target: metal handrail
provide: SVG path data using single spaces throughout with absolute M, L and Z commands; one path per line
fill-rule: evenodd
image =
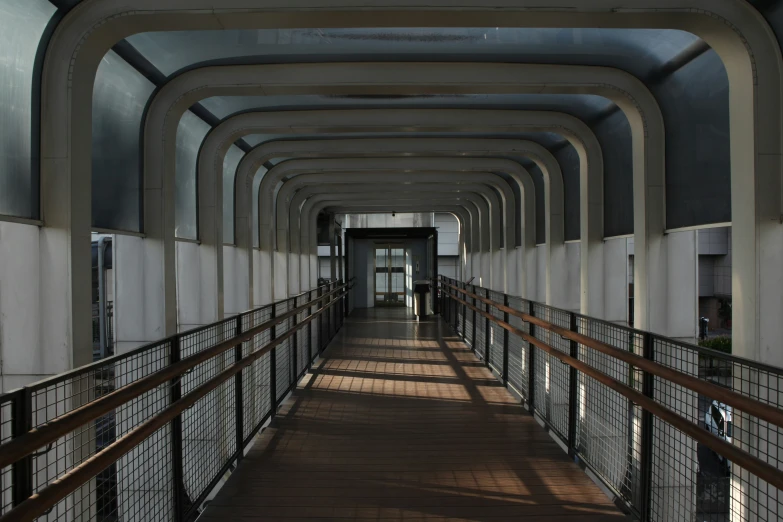
M 261 349 L 253 352 L 178 400 L 161 412 L 155 415 L 48 485 L 0 518 L 0 522 L 19 522 L 32 520 L 44 514 L 52 507 L 106 467 L 120 458 L 199 400 L 292 336 L 301 328 L 339 302 L 336 298 L 301 321 Z M 216 350 L 224 345 L 230 344 L 229 348 L 248 340 L 262 331 L 270 328 L 321 300 L 341 291 L 348 285 L 342 284 L 334 290 L 267 322 L 202 353 L 211 353 L 208 359 L 228 349 Z M 38 443 L 39 438 L 32 438 L 33 432 L 0 446 L 0 459 L 10 459 L 19 460 L 27 455 L 18 453 L 12 457 L 8 453 L 22 451 L 16 447 L 26 448 Z M 153 375 L 165 374 L 159 384 L 172 379 L 170 368 L 177 366 L 178 376 L 199 363 L 191 361 L 196 355 L 180 361 L 190 365 L 173 365 Z M 142 391 L 122 389 L 127 398 L 123 404 L 138 397 L 153 386 Z M 100 417 L 102 410 L 93 408 L 90 412 L 91 417 L 78 423 L 75 428 Z M 66 424 L 66 433 L 74 428 L 71 423 Z M 86 406 L 71 413 L 86 410 Z M 48 437 L 52 436 L 51 431 L 45 431 Z M 22 442 L 12 447 L 17 440 Z M 95 405 L 96 401 L 87 406 Z
M 37 428 L 0 446 L 0 468 L 8 466 L 81 426 L 140 396 L 144 393 L 181 375 L 199 364 L 233 348 L 238 344 L 248 341 L 258 334 L 283 322 L 322 300 L 329 297 L 345 288 L 345 283 L 334 290 L 249 330 L 220 343 L 215 346 L 174 363 L 161 370 L 101 397 L 79 408 L 60 416 Z M 297 327 L 307 323 L 308 321 L 297 324 Z M 322 308 L 327 309 L 331 304 Z
M 644 358 L 638 355 L 624 351 L 592 338 L 564 328 L 544 320 L 519 311 L 487 298 L 469 292 L 449 283 L 442 283 L 461 293 L 519 318 L 524 321 L 546 329 L 562 337 L 576 342 L 632 365 L 659 377 L 663 378 L 690 390 L 720 400 L 726 404 L 740 409 L 778 426 L 783 428 L 783 410 L 746 397 L 729 389 L 701 380 Z M 493 316 L 490 320 L 497 322 Z
M 551 355 L 609 387 L 699 442 L 738 464 L 779 489 L 783 489 L 783 472 L 760 459 L 712 434 L 632 388 L 549 345 L 485 311 L 454 295 L 445 295 Z M 719 399 L 748 413 L 783 427 L 783 411 L 746 397 L 727 389 L 705 382 L 630 353 L 622 351 L 604 343 L 518 311 L 492 300 L 467 291 L 442 280 L 442 284 L 461 293 L 542 328 L 611 356 L 698 393 Z
M 230 329 L 236 322 L 235 335 L 188 357 L 174 359 L 163 368 L 93 400 L 28 431 L 16 432 L 14 438 L 0 446 L 0 468 L 25 466 L 41 447 L 49 447 L 64 436 L 103 417 L 160 386 L 172 385 L 197 366 L 240 346 L 265 331 L 272 329 L 273 336 L 263 347 L 244 356 L 239 355 L 232 365 L 185 395 L 176 395 L 168 406 L 37 491 L 28 490 L 20 495 L 14 490 L 14 507 L 0 518 L 2 522 L 13 520 L 31 520 L 45 513 L 72 492 L 144 441 L 159 428 L 177 419 L 180 414 L 232 377 L 239 378 L 240 372 L 265 355 L 274 353 L 275 348 L 290 339 L 318 317 L 340 303 L 347 293 L 347 283 L 331 283 L 305 293 L 240 314 L 234 317 L 177 334 L 173 337 L 145 345 L 125 354 L 114 356 L 1 395 L 0 402 L 7 403 L 23 393 L 27 395 L 96 370 L 105 370 L 133 355 L 138 355 L 154 349 L 177 344 L 181 338 L 213 327 Z M 271 312 L 272 317 L 261 324 L 243 331 L 238 325 L 246 318 L 257 312 Z M 274 328 L 292 318 L 296 319 L 303 312 L 309 312 L 308 316 L 295 321 L 284 333 L 274 335 Z M 293 303 L 294 307 L 279 315 L 274 314 L 277 305 Z M 306 294 L 315 297 L 297 307 L 296 302 Z M 342 323 L 334 316 L 336 330 Z M 313 312 L 313 306 L 321 307 Z

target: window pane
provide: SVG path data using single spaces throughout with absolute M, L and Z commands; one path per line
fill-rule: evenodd
M 39 216 L 38 166 L 33 166 L 31 146 L 32 127 L 33 77 L 35 59 L 41 35 L 56 9 L 46 0 L 0 0 L 0 47 L 3 51 L 3 58 L 0 63 L 0 214 L 36 220 Z
M 198 240 L 196 179 L 197 157 L 202 141 L 210 129 L 209 125 L 189 111 L 183 115 L 179 123 L 177 132 L 176 163 L 176 203 L 175 212 L 176 238 Z
M 94 227 L 122 231 L 141 232 L 141 161 L 140 142 L 142 118 L 148 100 L 154 89 L 154 85 L 111 50 L 103 59 L 98 69 L 93 94 L 92 131 L 92 223 Z

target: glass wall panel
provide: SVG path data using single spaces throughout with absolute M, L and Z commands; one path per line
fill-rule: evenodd
M 546 243 L 546 218 L 545 195 L 545 185 L 542 170 L 536 165 L 532 165 L 529 170 L 535 189 L 535 215 L 536 245 Z
M 627 118 L 623 112 L 617 110 L 593 127 L 594 131 L 603 151 L 604 171 L 604 237 L 611 237 L 633 233 L 634 228 L 633 215 L 633 171 L 632 142 L 631 128 Z
M 235 145 L 232 145 L 224 158 L 223 169 L 223 240 L 224 244 L 234 244 L 235 202 L 235 187 L 236 171 L 239 163 L 244 155 L 244 151 Z
M 642 78 L 663 63 L 672 59 L 685 48 L 697 41 L 699 37 L 677 30 L 578 28 L 308 28 L 207 31 L 151 32 L 134 35 L 127 40 L 166 75 L 199 62 L 237 57 L 306 56 L 309 62 L 330 61 L 405 60 L 407 55 L 423 55 L 434 62 L 450 56 L 470 56 L 471 61 L 514 61 L 522 63 L 556 63 L 598 65 L 622 68 Z
M 38 167 L 31 151 L 33 87 L 34 64 L 40 40 L 49 21 L 57 9 L 46 0 L 0 0 L 0 48 L 3 56 L 0 60 L 0 214 L 30 219 L 39 219 Z
M 204 139 L 211 127 L 188 110 L 183 116 L 178 125 L 176 145 L 176 195 L 175 216 L 176 238 L 198 240 L 197 205 L 197 177 L 197 159 L 199 150 Z
M 140 142 L 142 119 L 146 104 L 155 87 L 142 75 L 111 50 L 102 60 L 98 69 L 93 93 L 92 136 L 92 227 L 122 231 L 141 232 L 142 195 L 141 166 L 142 155 Z
M 254 248 L 259 248 L 259 224 L 258 201 L 260 186 L 262 180 L 268 169 L 261 167 L 253 178 L 252 191 L 252 200 L 251 204 L 252 210 L 252 244 Z
M 564 181 L 564 239 L 567 241 L 580 240 L 580 162 L 578 154 L 575 148 L 570 144 L 558 150 L 555 155 L 560 166 Z
M 729 95 L 728 77 L 720 57 L 713 51 L 708 51 L 674 73 L 653 90 L 660 103 L 666 124 L 666 227 L 670 229 L 728 222 L 731 218 L 730 120 L 728 105 Z

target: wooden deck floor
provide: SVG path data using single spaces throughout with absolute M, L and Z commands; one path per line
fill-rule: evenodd
M 561 449 L 461 342 L 439 321 L 417 323 L 404 317 L 403 310 L 356 310 L 327 351 L 321 366 L 305 379 L 199 520 L 206 522 L 241 520 L 471 520 L 571 520 L 583 522 L 627 519 Z

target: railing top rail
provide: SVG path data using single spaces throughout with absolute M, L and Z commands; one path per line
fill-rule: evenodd
M 565 313 L 574 313 L 575 317 L 598 323 L 642 337 L 648 335 L 654 339 L 695 351 L 712 358 L 719 359 L 769 373 L 783 376 L 783 367 L 777 367 L 761 362 L 722 352 L 685 341 L 674 339 L 658 334 L 642 330 L 571 311 L 522 297 L 511 295 L 507 295 L 511 299 L 519 299 L 555 311 Z M 439 278 L 456 283 L 466 284 L 455 279 L 440 274 Z M 476 288 L 486 289 L 477 285 L 470 284 Z
M 449 297 L 462 304 L 573 368 L 589 376 L 622 395 L 688 436 L 729 459 L 779 489 L 783 489 L 783 471 L 754 455 L 720 438 L 650 397 L 573 356 L 556 349 L 542 340 L 519 329 L 455 295 Z M 735 406 L 748 413 L 783 428 L 783 411 L 766 404 L 692 377 L 644 358 L 629 353 L 523 313 L 514 310 L 485 298 L 469 292 L 449 283 L 444 283 L 462 294 L 518 316 L 526 321 L 551 331 L 556 334 L 607 354 L 683 387 Z
M 514 315 L 525 321 L 547 329 L 560 336 L 572 340 L 639 368 L 690 390 L 721 401 L 727 404 L 738 408 L 778 426 L 783 428 L 783 410 L 720 386 L 705 381 L 627 351 L 622 350 L 601 341 L 556 325 L 545 320 L 513 309 L 490 299 L 470 292 L 450 283 L 445 283 L 459 292 Z
M 94 422 L 101 417 L 161 386 L 170 386 L 199 365 L 212 360 L 233 349 L 238 349 L 233 363 L 219 369 L 216 375 L 204 374 L 208 379 L 186 393 L 172 397 L 167 407 L 153 413 L 150 417 L 109 441 L 106 446 L 97 448 L 83 459 L 35 490 L 31 485 L 18 500 L 14 496 L 14 507 L 0 517 L 2 521 L 29 521 L 44 514 L 83 484 L 146 440 L 161 427 L 172 421 L 188 408 L 230 379 L 239 377 L 240 372 L 290 339 L 296 339 L 297 332 L 335 305 L 346 295 L 347 283 L 335 280 L 323 294 L 315 296 L 310 293 L 307 301 L 297 306 L 297 296 L 266 305 L 259 310 L 286 304 L 286 309 L 277 315 L 271 313 L 259 319 L 264 322 L 246 328 L 228 329 L 226 339 L 221 336 L 211 339 L 212 344 L 184 358 L 169 361 L 166 365 L 121 387 L 81 405 L 74 404 L 73 409 L 31 429 L 24 427 L 14 437 L 0 446 L 0 468 L 5 468 L 25 458 L 37 456 L 36 451 Z M 246 353 L 242 343 L 253 341 L 258 334 L 283 324 L 286 330 L 264 338 L 259 346 L 255 342 Z M 242 420 L 237 420 L 238 451 L 242 451 L 245 438 Z M 212 325 L 230 324 L 243 315 L 239 314 L 224 321 L 218 321 Z M 21 388 L 6 394 L 16 396 L 29 390 Z M 303 312 L 307 315 L 291 323 L 290 319 Z M 287 349 L 297 350 L 297 346 L 286 345 Z M 22 416 L 29 415 L 31 411 L 21 411 Z M 163 341 L 167 343 L 177 335 Z

